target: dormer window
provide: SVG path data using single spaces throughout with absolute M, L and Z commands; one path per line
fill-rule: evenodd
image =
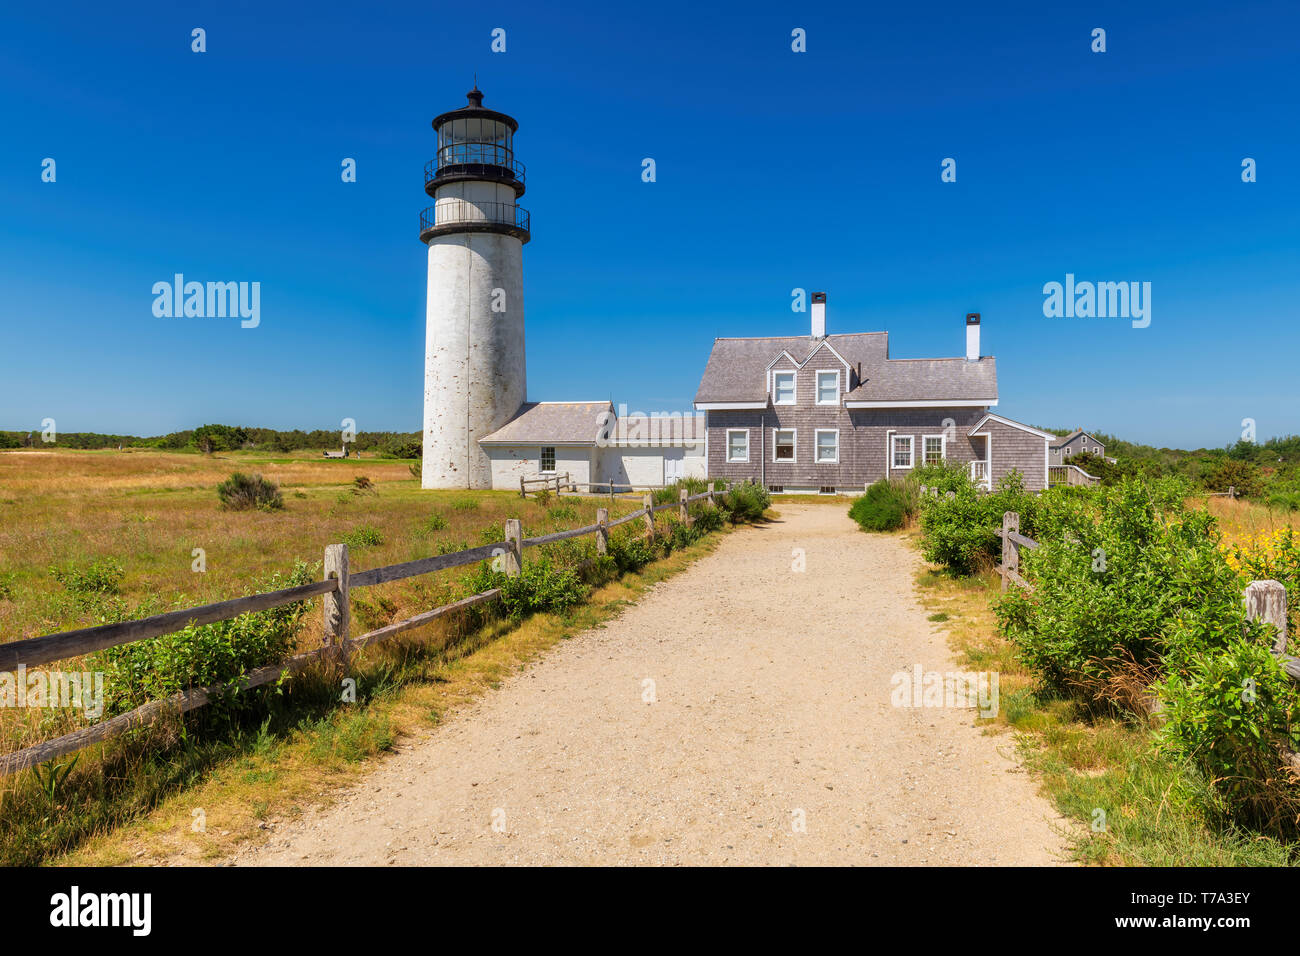
M 778 405 L 796 405 L 796 372 L 774 372 L 773 377 L 773 404 Z
M 816 373 L 816 400 L 818 405 L 837 405 L 839 401 L 839 370 L 821 370 Z

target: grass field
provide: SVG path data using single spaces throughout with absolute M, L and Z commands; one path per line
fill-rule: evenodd
M 265 590 L 269 574 L 289 571 L 298 559 L 318 566 L 327 543 L 348 542 L 352 571 L 401 562 L 502 539 L 505 518 L 516 517 L 530 535 L 595 523 L 596 508 L 609 505 L 612 517 L 638 509 L 639 501 L 568 496 L 543 502 L 508 492 L 420 491 L 406 461 L 228 454 L 209 457 L 153 451 L 0 451 L 0 639 L 8 641 Z M 235 715 L 201 712 L 197 720 L 161 724 L 59 762 L 67 778 L 25 772 L 0 779 L 0 863 L 38 863 L 75 851 L 98 861 L 127 862 L 144 833 L 165 832 L 173 850 L 177 833 L 189 833 L 195 792 L 202 792 L 204 813 L 220 823 L 196 836 L 203 856 L 213 855 L 273 813 L 292 813 L 301 800 L 344 777 L 353 763 L 383 751 L 419 723 L 437 723 L 447 708 L 472 696 L 573 630 L 618 612 L 639 590 L 713 547 L 709 538 L 617 581 L 598 582 L 588 602 L 564 614 L 538 614 L 519 625 L 489 615 L 485 622 L 441 621 L 366 652 L 349 673 L 357 680 L 357 706 L 340 706 L 336 675 L 308 675 L 266 694 L 261 706 Z M 354 634 L 449 602 L 466 567 L 353 592 Z M 79 713 L 28 707 L 0 709 L 0 752 L 10 752 L 85 725 Z M 233 471 L 260 472 L 282 487 L 283 511 L 222 511 L 214 487 Z M 321 632 L 318 602 L 298 636 L 300 649 L 319 645 Z M 107 566 L 117 566 L 103 590 L 72 587 Z M 60 670 L 82 671 L 84 659 L 53 664 Z M 196 571 L 194 549 L 203 549 L 206 570 Z

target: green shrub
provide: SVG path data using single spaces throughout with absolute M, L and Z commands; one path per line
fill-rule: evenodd
M 120 583 L 125 574 L 123 567 L 111 559 L 104 558 L 85 563 L 71 562 L 67 564 L 50 568 L 49 573 L 70 593 L 83 596 L 118 594 Z
M 621 574 L 636 571 L 653 561 L 657 556 L 656 549 L 650 541 L 638 533 L 629 533 L 619 534 L 615 533 L 609 537 L 608 554 Z
M 1259 467 L 1253 463 L 1229 458 L 1224 460 L 1207 474 L 1205 478 L 1206 488 L 1216 492 L 1227 492 L 1231 487 L 1239 497 L 1259 498 L 1264 492 L 1263 478 Z
M 733 523 L 760 521 L 770 505 L 770 495 L 763 486 L 748 480 L 740 484 L 735 485 L 722 496 L 719 505 L 729 516 Z
M 365 548 L 378 546 L 383 544 L 383 536 L 377 528 L 371 525 L 362 525 L 351 530 L 343 536 L 343 543 L 347 545 L 349 549 L 357 550 Z
M 250 476 L 236 471 L 229 479 L 217 485 L 217 493 L 223 508 L 229 510 L 277 510 L 283 508 L 283 500 L 281 492 L 275 484 L 256 473 Z
M 940 564 L 954 574 L 967 575 L 994 563 L 1000 552 L 1001 540 L 998 534 L 1005 512 L 1019 512 L 1021 533 L 1033 538 L 1039 509 L 1038 498 L 1024 490 L 1021 475 L 1014 471 L 999 481 L 996 491 L 989 494 L 980 493 L 969 481 L 947 495 L 922 498 L 920 506 L 924 557 L 929 561 Z
M 576 522 L 578 519 L 578 512 L 572 506 L 556 506 L 548 510 L 548 517 L 555 522 Z
M 105 671 L 105 715 L 117 714 L 188 689 L 229 683 L 255 668 L 279 662 L 294 650 L 301 625 L 313 602 L 303 601 L 210 624 L 190 627 L 164 636 L 95 652 L 90 669 Z M 248 592 L 255 593 L 306 584 L 316 579 L 315 568 L 298 561 L 287 579 L 277 573 Z
M 586 588 L 575 570 L 559 567 L 546 556 L 525 562 L 520 574 L 512 578 L 486 562 L 464 577 L 463 584 L 469 594 L 481 593 L 492 588 L 500 588 L 502 592 L 502 605 L 509 619 L 517 621 L 531 614 L 543 611 L 562 611 L 582 601 L 586 595 Z
M 1170 675 L 1158 689 L 1166 703 L 1160 748 L 1168 755 L 1198 767 L 1235 816 L 1247 823 L 1294 834 L 1300 805 L 1283 765 L 1282 751 L 1300 751 L 1300 701 L 1290 680 L 1259 637 L 1229 637 L 1226 644 L 1187 659 L 1187 671 Z M 1189 643 L 1211 643 L 1194 639 Z M 1221 642 L 1221 633 L 1212 638 Z
M 868 487 L 865 493 L 854 500 L 849 510 L 849 515 L 863 531 L 891 531 L 902 527 L 910 515 L 910 495 L 901 482 L 894 482 L 883 478 Z
M 438 532 L 444 530 L 447 526 L 447 521 L 445 517 L 439 514 L 435 513 L 429 516 L 425 521 L 421 532 L 426 535 Z

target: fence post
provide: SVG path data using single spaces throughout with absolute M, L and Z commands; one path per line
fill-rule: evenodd
M 505 520 L 505 536 L 507 547 L 504 557 L 505 571 L 508 577 L 517 577 L 521 573 L 522 561 L 522 536 L 521 523 L 519 519 L 510 518 Z
M 643 499 L 644 507 L 646 511 L 644 518 L 647 537 L 652 539 L 654 535 L 653 497 L 651 492 L 645 492 Z
M 679 520 L 686 525 L 690 523 L 687 500 L 688 494 L 687 489 L 683 487 L 679 491 Z
M 1003 517 L 1002 534 L 1002 590 L 1007 591 L 1012 572 L 1019 574 L 1019 546 L 1010 539 L 1010 532 L 1019 533 L 1019 514 L 1015 512 L 1005 512 Z
M 521 497 L 526 498 L 525 479 L 521 474 L 520 479 L 520 489 Z
M 598 527 L 595 538 L 596 540 L 596 550 L 598 555 L 603 555 L 607 554 L 608 548 L 608 519 L 609 513 L 607 508 L 598 508 L 596 512 L 596 518 Z
M 341 655 L 346 656 L 346 642 L 349 638 L 350 620 L 349 585 L 349 565 L 347 544 L 327 544 L 324 554 L 323 571 L 325 579 L 337 579 L 338 589 L 323 596 L 323 647 L 338 646 Z
M 1230 485 L 1228 491 L 1228 497 L 1231 499 L 1235 499 L 1236 495 L 1235 490 L 1235 486 Z
M 1287 637 L 1287 602 L 1285 585 L 1274 580 L 1256 580 L 1249 583 L 1244 592 L 1244 596 L 1247 618 L 1251 620 L 1262 620 L 1276 626 L 1277 636 L 1272 649 L 1275 654 L 1285 653 Z

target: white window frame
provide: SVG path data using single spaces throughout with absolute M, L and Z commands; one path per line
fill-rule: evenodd
M 814 463 L 821 464 L 839 464 L 840 460 L 839 428 L 820 428 L 815 429 L 814 452 Z M 824 459 L 820 458 L 820 444 L 817 437 L 824 433 L 835 434 L 835 455 L 834 459 Z
M 777 464 L 786 463 L 792 464 L 797 462 L 797 428 L 778 428 L 774 427 L 772 430 L 772 462 Z M 789 432 L 791 436 L 792 452 L 792 457 L 789 459 L 777 459 L 777 452 L 778 446 L 777 435 L 783 432 Z
M 555 474 L 558 462 L 558 458 L 556 446 L 539 446 L 539 474 Z M 551 449 L 552 467 L 548 470 L 543 467 L 543 459 L 547 449 Z
M 940 449 L 940 462 L 946 461 L 946 436 L 942 434 L 934 435 L 922 435 L 922 462 L 923 466 L 928 464 L 926 457 L 926 443 L 931 439 L 937 439 L 941 442 Z
M 840 370 L 836 369 L 830 369 L 828 370 L 817 370 L 815 373 L 815 394 L 816 404 L 822 406 L 831 406 L 839 404 L 840 392 Z M 821 385 L 822 376 L 831 375 L 835 377 L 835 398 L 831 401 L 823 401 L 821 395 L 822 386 Z
M 797 404 L 797 400 L 798 376 L 796 371 L 792 370 L 774 370 L 772 373 L 772 397 L 773 405 L 782 406 L 792 406 Z M 779 376 L 788 376 L 792 379 L 791 394 L 791 399 L 788 401 L 782 401 L 778 399 L 778 388 L 777 381 Z
M 749 462 L 750 441 L 748 428 L 726 428 L 725 459 L 728 463 L 745 463 Z M 745 437 L 745 453 L 743 458 L 735 458 L 731 457 L 731 437 L 733 433 L 736 434 L 743 434 Z
M 891 469 L 906 470 L 913 468 L 915 457 L 915 444 L 913 435 L 902 435 L 896 434 L 891 437 L 890 460 Z M 906 440 L 908 444 L 908 464 L 904 465 L 897 464 L 897 445 L 902 440 Z

